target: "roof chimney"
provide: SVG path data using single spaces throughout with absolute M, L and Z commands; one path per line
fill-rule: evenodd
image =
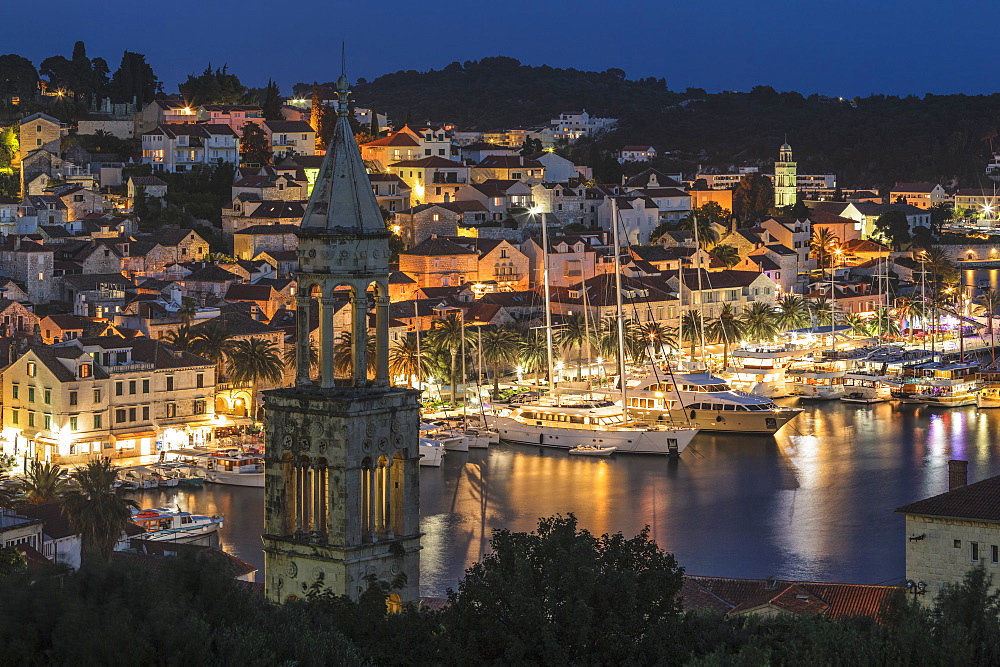
M 948 464 L 949 484 L 949 492 L 968 485 L 968 462 L 964 460 L 949 460 Z

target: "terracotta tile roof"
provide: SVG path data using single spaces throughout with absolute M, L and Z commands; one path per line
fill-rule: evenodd
M 784 612 L 802 615 L 820 615 L 833 619 L 860 616 L 866 616 L 879 621 L 885 604 L 903 589 L 897 586 L 792 581 L 767 579 L 743 579 L 712 577 L 686 576 L 680 594 L 684 607 L 688 609 L 705 609 L 730 614 L 750 612 L 765 607 L 771 607 Z
M 924 183 L 897 183 L 891 190 L 892 193 L 931 193 L 939 184 L 923 182 Z
M 857 253 L 861 252 L 868 253 L 889 253 L 890 249 L 876 242 L 866 239 L 852 239 L 841 245 L 844 251 L 850 253 Z
M 433 168 L 467 168 L 461 163 L 453 161 L 437 156 L 431 156 L 419 159 L 399 161 L 388 165 L 392 167 Z
M 481 162 L 476 167 L 479 168 L 514 169 L 518 168 L 539 169 L 545 168 L 542 164 L 536 160 L 531 159 L 518 155 L 488 155 L 483 158 Z
M 926 516 L 944 517 L 995 522 L 1000 522 L 1000 476 L 996 476 L 897 508 L 896 513 Z
M 248 285 L 240 284 L 235 284 L 229 286 L 225 295 L 223 298 L 228 301 L 269 301 L 274 294 L 273 288 L 269 285 L 253 284 Z
M 272 133 L 310 133 L 315 131 L 308 122 L 302 121 L 288 121 L 268 120 L 264 123 Z

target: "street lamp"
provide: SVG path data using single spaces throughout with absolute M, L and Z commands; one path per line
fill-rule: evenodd
M 916 581 L 909 579 L 904 582 L 907 593 L 908 593 L 914 596 L 914 601 L 916 601 L 917 597 L 926 593 L 927 584 L 922 580 Z

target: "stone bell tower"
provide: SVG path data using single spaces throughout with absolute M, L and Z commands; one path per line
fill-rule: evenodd
M 338 82 L 338 120 L 298 233 L 299 249 L 295 388 L 266 391 L 265 524 L 265 588 L 268 599 L 278 602 L 299 598 L 315 585 L 355 598 L 367 588 L 369 577 L 394 584 L 392 602 L 415 601 L 419 596 L 419 560 L 418 391 L 390 386 L 388 367 L 389 306 L 388 285 L 389 237 L 348 120 L 348 80 L 342 75 Z M 350 306 L 350 330 L 335 332 L 334 311 L 346 301 Z M 310 321 L 318 309 L 319 333 L 314 345 L 310 335 Z M 374 330 L 369 332 L 369 303 L 374 302 Z M 338 364 L 333 363 L 339 347 L 349 345 L 348 353 L 337 354 Z M 374 338 L 374 359 L 369 359 L 369 339 Z
M 779 208 L 794 205 L 797 200 L 797 163 L 793 161 L 792 147 L 786 142 L 779 148 L 779 158 L 775 163 L 774 198 L 774 207 Z

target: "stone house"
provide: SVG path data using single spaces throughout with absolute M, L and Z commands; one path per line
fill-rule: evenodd
M 905 516 L 905 578 L 926 587 L 921 601 L 929 605 L 945 584 L 959 583 L 971 567 L 982 566 L 994 577 L 994 592 L 998 583 L 997 575 L 1000 565 L 1000 475 L 967 485 L 968 461 L 950 460 L 948 471 L 948 491 L 898 508 L 894 511 Z
M 402 211 L 410 208 L 411 188 L 398 176 L 394 174 L 378 174 L 374 173 L 368 175 L 376 199 L 381 209 L 393 213 Z
M 279 200 L 269 201 L 243 201 L 242 196 L 234 200 L 231 208 L 223 209 L 222 215 L 223 237 L 230 238 L 239 232 L 252 227 L 273 225 L 286 226 L 298 226 L 301 222 L 304 212 L 304 203 L 296 201 L 287 202 Z
M 0 332 L 0 337 L 12 336 L 17 333 L 26 334 L 33 334 L 36 326 L 39 322 L 38 316 L 19 302 L 4 298 L 0 298 Z
M 903 203 L 925 210 L 948 201 L 948 195 L 943 186 L 937 183 L 922 182 L 924 183 L 896 183 L 889 193 L 888 198 L 888 203 Z M 900 198 L 904 201 L 899 202 Z
M 43 113 L 36 113 L 22 119 L 19 123 L 20 139 L 18 157 L 18 162 L 23 161 L 29 153 L 38 150 L 44 150 L 57 155 L 60 150 L 61 138 L 64 132 L 64 126 L 58 119 Z
M 555 182 L 544 182 L 533 185 L 531 189 L 531 196 L 533 204 L 543 213 L 555 213 L 564 224 L 578 223 L 583 224 L 586 217 L 586 188 L 576 182 L 563 183 Z
M 252 168 L 240 167 L 231 189 L 233 199 L 246 195 L 242 201 L 305 201 L 308 197 L 308 184 L 304 172 L 301 178 L 290 170 L 280 170 L 269 165 L 259 168 Z
M 442 237 L 431 237 L 408 250 L 399 253 L 399 270 L 414 279 L 420 287 L 443 287 L 461 285 L 478 277 L 479 253 Z
M 457 201 L 476 201 L 483 205 L 489 212 L 493 220 L 498 221 L 503 220 L 510 209 L 520 208 L 529 209 L 534 206 L 531 186 L 523 182 L 514 180 L 501 180 L 491 179 L 485 181 L 464 186 L 457 191 L 456 196 Z
M 545 166 L 537 160 L 519 155 L 490 155 L 483 158 L 471 171 L 472 182 L 481 183 L 490 180 L 507 180 L 520 181 L 531 185 L 545 181 Z
M 410 247 L 415 246 L 435 235 L 444 236 L 453 236 L 458 234 L 459 227 L 480 225 L 489 221 L 489 215 L 485 206 L 477 201 L 456 201 L 448 203 L 423 204 L 397 213 L 394 221 L 399 227 L 399 232 L 405 244 Z
M 299 120 L 264 120 L 263 127 L 269 143 L 275 156 L 280 158 L 289 155 L 311 155 L 315 154 L 316 132 L 307 122 Z
M 571 161 L 553 152 L 542 151 L 525 156 L 527 158 L 536 161 L 544 167 L 544 172 L 545 182 L 554 183 L 567 183 L 574 180 L 579 180 L 580 176 L 579 168 Z
M 67 314 L 54 314 L 43 317 L 39 322 L 39 326 L 43 342 L 47 345 L 82 337 L 87 327 L 88 322 L 75 315 Z
M 37 216 L 39 225 L 65 225 L 69 220 L 69 211 L 62 199 L 52 194 L 42 194 L 34 195 L 28 194 L 22 204 L 29 209 L 33 215 Z
M 54 265 L 54 249 L 20 237 L 7 236 L 0 243 L 0 272 L 16 281 L 34 304 L 44 304 L 56 297 L 52 284 Z
M 22 303 L 31 303 L 30 299 L 24 287 L 12 278 L 0 275 L 0 295 L 5 298 Z
M 292 307 L 294 302 L 282 296 L 270 284 L 234 284 L 229 286 L 223 298 L 228 303 L 240 302 L 250 302 L 255 304 L 266 321 L 273 318 L 278 309 Z
M 103 212 L 103 198 L 100 192 L 77 185 L 66 185 L 52 188 L 51 192 L 63 202 L 67 210 L 67 222 L 79 220 L 90 214 Z
M 655 201 L 648 197 L 642 196 L 626 196 L 614 196 L 621 225 L 620 232 L 624 237 L 621 243 L 642 244 L 648 243 L 652 233 L 660 223 L 660 211 Z M 612 198 L 607 198 L 598 205 L 598 225 L 604 230 L 612 230 Z
M 203 264 L 178 281 L 184 288 L 186 296 L 192 297 L 203 303 L 210 297 L 221 298 L 228 290 L 231 285 L 244 283 L 243 278 L 214 264 Z
M 138 188 L 143 188 L 144 193 L 147 198 L 162 198 L 166 196 L 168 187 L 166 182 L 155 176 L 132 176 L 128 179 L 127 186 L 127 196 L 130 201 L 134 202 Z
M 259 253 L 253 257 L 253 261 L 265 261 L 273 267 L 276 277 L 281 278 L 290 277 L 297 271 L 298 265 L 298 258 L 297 251 L 293 250 L 266 250 Z
M 293 224 L 259 224 L 236 231 L 233 236 L 233 253 L 236 258 L 249 260 L 257 257 L 260 253 L 268 251 L 296 251 L 298 247 L 298 239 L 296 235 L 300 230 L 300 226 Z
M 57 148 L 52 151 L 41 149 L 27 153 L 21 161 L 20 180 L 21 192 L 25 195 L 35 195 L 42 194 L 50 181 L 58 174 L 63 164 Z
M 474 251 L 479 255 L 476 276 L 469 276 L 468 280 L 475 280 L 479 282 L 493 281 L 500 291 L 522 291 L 528 289 L 530 281 L 528 257 L 518 247 L 507 240 L 499 239 L 473 238 L 458 236 L 447 239 L 455 244 Z
M 550 235 L 549 242 L 549 284 L 555 286 L 567 286 L 592 277 L 598 272 L 596 268 L 598 253 L 597 246 L 601 242 L 595 237 L 600 236 L 568 235 Z M 542 272 L 542 247 L 540 237 L 534 236 L 521 243 L 520 250 L 528 260 L 527 272 L 529 288 L 539 288 L 543 285 Z
M 203 261 L 209 250 L 209 243 L 193 230 L 185 229 L 165 229 L 158 232 L 151 246 L 143 247 L 139 244 L 133 244 L 134 249 L 126 263 L 126 268 L 136 273 L 155 275 L 162 273 L 167 265 L 183 262 Z
M 709 272 L 703 269 L 686 269 L 682 272 L 684 280 L 682 298 L 679 304 L 681 311 L 695 310 L 703 313 L 706 319 L 717 317 L 724 304 L 729 304 L 737 313 L 741 313 L 744 307 L 752 303 L 759 302 L 774 306 L 777 295 L 776 283 L 765 274 L 758 271 L 725 270 Z M 679 292 L 680 281 L 678 274 L 665 274 L 665 283 L 675 295 Z
M 70 273 L 85 274 L 94 274 L 117 273 L 121 271 L 123 266 L 123 259 L 122 254 L 115 243 L 108 240 L 67 240 L 56 247 L 55 254 L 55 275 L 59 275 L 59 269 L 62 269 L 62 276 Z M 70 272 L 70 265 L 77 269 Z

